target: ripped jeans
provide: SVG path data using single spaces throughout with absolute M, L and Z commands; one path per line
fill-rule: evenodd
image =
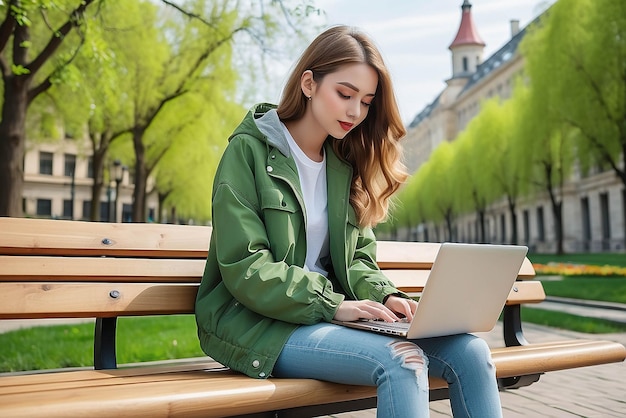
M 501 406 L 494 368 L 487 344 L 480 338 L 467 334 L 410 341 L 325 323 L 301 327 L 291 335 L 279 357 L 273 372 L 275 377 L 310 378 L 348 384 L 377 386 L 377 418 L 429 417 L 429 399 L 428 376 L 441 377 L 449 383 L 450 401 L 454 417 L 475 417 L 486 418 L 502 416 Z

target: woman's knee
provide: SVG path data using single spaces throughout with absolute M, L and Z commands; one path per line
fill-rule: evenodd
M 473 357 L 477 361 L 483 362 L 492 363 L 491 350 L 486 341 L 481 338 L 471 335 L 469 335 L 470 339 L 466 346 L 467 354 Z
M 414 371 L 417 376 L 423 373 L 427 373 L 428 360 L 421 348 L 415 344 L 409 341 L 396 340 L 388 343 L 387 347 L 390 351 L 390 355 L 392 360 L 399 362 L 400 367 Z

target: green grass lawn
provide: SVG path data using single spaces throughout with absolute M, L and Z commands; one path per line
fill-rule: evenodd
M 607 320 L 583 317 L 561 312 L 531 307 L 529 306 L 522 307 L 522 323 L 531 323 L 580 332 L 593 334 L 612 333 L 626 332 L 626 324 Z
M 93 343 L 94 325 L 89 323 L 70 325 L 43 326 L 18 330 L 0 334 L 0 372 L 27 370 L 52 369 L 66 367 L 76 367 L 93 366 Z M 117 358 L 119 364 L 203 356 L 196 334 L 195 319 L 191 315 L 124 318 L 118 319 L 117 332 L 118 343 Z
M 577 276 L 573 277 L 566 277 L 561 280 L 551 280 L 542 282 L 546 295 L 579 299 L 605 301 L 626 304 L 626 277 L 604 277 L 582 276 Z
M 575 275 L 573 276 L 562 276 L 562 280 L 544 280 L 543 285 L 547 296 L 554 296 L 588 300 L 606 301 L 626 304 L 626 276 L 607 276 Z M 626 254 L 618 254 L 590 253 L 588 254 L 567 254 L 558 256 L 551 254 L 531 254 L 527 257 L 532 262 L 546 265 L 552 263 L 581 264 L 597 266 L 607 266 L 626 267 Z M 537 276 L 541 281 L 542 275 Z

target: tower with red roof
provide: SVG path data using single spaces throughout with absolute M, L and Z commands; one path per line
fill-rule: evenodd
M 461 22 L 457 33 L 453 41 L 449 47 L 452 53 L 452 78 L 464 78 L 469 76 L 475 72 L 477 67 L 482 61 L 485 44 L 478 33 L 472 17 L 471 10 L 472 6 L 468 0 L 465 0 L 461 6 L 462 12 Z

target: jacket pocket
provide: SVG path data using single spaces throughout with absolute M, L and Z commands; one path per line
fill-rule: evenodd
M 297 202 L 293 196 L 287 195 L 278 189 L 265 189 L 260 191 L 260 197 L 261 209 L 264 211 L 268 209 L 279 210 L 294 213 L 298 210 Z
M 262 214 L 270 249 L 275 259 L 284 261 L 290 264 L 297 263 L 300 258 L 304 259 L 306 250 L 303 213 L 296 198 L 292 193 L 288 193 L 276 188 L 270 189 L 262 189 L 259 194 Z

